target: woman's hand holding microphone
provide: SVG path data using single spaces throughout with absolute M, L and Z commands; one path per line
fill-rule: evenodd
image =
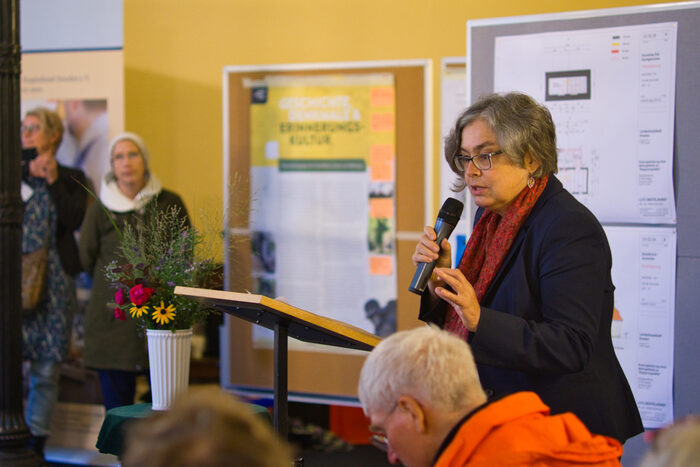
M 454 308 L 460 317 L 465 327 L 471 332 L 475 332 L 479 321 L 481 309 L 472 286 L 460 270 L 451 268 L 451 247 L 447 239 L 443 239 L 441 247 L 435 243 L 436 235 L 434 228 L 426 225 L 412 257 L 414 265 L 418 266 L 418 263 L 427 263 L 437 260 L 436 266 L 428 284 L 430 295 L 444 300 Z

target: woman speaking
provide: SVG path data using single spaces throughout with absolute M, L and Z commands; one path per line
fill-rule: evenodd
M 468 189 L 478 207 L 474 229 L 457 269 L 451 269 L 451 248 L 445 239 L 438 248 L 433 227 L 426 227 L 412 257 L 414 264 L 439 260 L 421 301 L 420 319 L 437 324 L 467 340 L 471 346 L 485 391 L 494 396 L 521 391 L 535 391 L 554 413 L 574 412 L 593 432 L 613 437 L 623 442 L 643 430 L 635 400 L 614 352 L 611 336 L 614 290 L 611 278 L 611 252 L 603 229 L 592 213 L 567 192 L 553 174 L 558 171 L 555 128 L 549 111 L 523 93 L 485 96 L 460 115 L 445 145 L 445 155 L 452 170 L 462 178 L 455 190 Z

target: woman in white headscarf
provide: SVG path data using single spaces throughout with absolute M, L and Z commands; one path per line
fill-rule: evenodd
M 85 366 L 98 371 L 104 404 L 107 410 L 114 407 L 133 404 L 135 394 L 136 376 L 146 368 L 144 335 L 137 327 L 136 321 L 129 319 L 123 321 L 114 316 L 114 290 L 105 276 L 105 266 L 114 260 L 119 260 L 119 235 L 112 222 L 114 220 L 121 231 L 127 224 L 132 225 L 147 212 L 151 213 L 166 210 L 176 205 L 183 217 L 187 218 L 187 211 L 180 197 L 176 194 L 163 188 L 159 180 L 148 168 L 149 155 L 146 145 L 137 134 L 127 132 L 117 135 L 110 144 L 110 159 L 111 169 L 102 179 L 99 198 L 101 203 L 93 203 L 88 209 L 81 230 L 79 245 L 80 260 L 83 266 L 92 277 L 93 283 L 85 320 Z M 104 208 L 108 210 L 112 219 L 106 214 Z

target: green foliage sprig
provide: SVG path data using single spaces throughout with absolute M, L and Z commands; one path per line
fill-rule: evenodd
M 115 317 L 126 320 L 127 314 L 138 320 L 147 329 L 187 329 L 204 318 L 211 311 L 194 300 L 174 294 L 174 286 L 205 287 L 220 280 L 221 269 L 202 249 L 204 242 L 203 235 L 189 223 L 178 207 L 173 206 L 161 211 L 155 210 L 155 203 L 150 203 L 145 215 L 134 224 L 123 227 L 120 245 L 120 255 L 124 261 L 114 261 L 106 266 L 106 277 L 116 286 L 115 303 Z

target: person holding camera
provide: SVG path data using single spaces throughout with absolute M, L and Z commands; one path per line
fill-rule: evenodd
M 32 434 L 31 447 L 43 458 L 43 448 L 50 431 L 51 417 L 57 400 L 60 365 L 68 355 L 73 314 L 76 304 L 75 276 L 81 269 L 74 233 L 79 227 L 86 211 L 87 193 L 81 185 L 85 185 L 86 179 L 82 171 L 60 166 L 54 156 L 62 139 L 64 129 L 59 115 L 47 108 L 36 108 L 27 112 L 21 127 L 21 138 L 23 150 L 23 163 L 22 198 L 24 202 L 24 213 L 22 231 L 22 253 L 27 254 L 46 248 L 46 276 L 40 300 L 30 309 L 23 309 L 23 359 L 29 361 L 29 390 L 25 411 L 26 421 Z

